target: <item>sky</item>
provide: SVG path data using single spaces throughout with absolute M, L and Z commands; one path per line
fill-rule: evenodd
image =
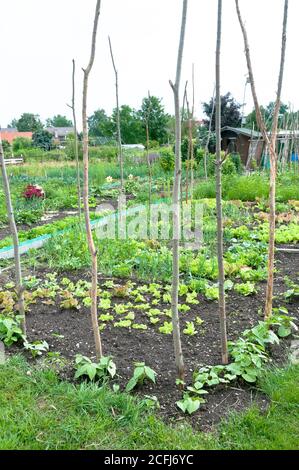
M 80 125 L 83 75 L 82 67 L 86 67 L 89 59 L 92 30 L 96 0 L 0 0 L 0 34 L 1 56 L 0 93 L 0 125 L 4 127 L 24 112 L 38 113 L 43 121 L 57 114 L 65 115 L 71 119 L 71 110 L 66 106 L 71 100 L 72 59 L 76 59 L 77 71 L 76 76 L 77 118 Z M 174 114 L 173 94 L 169 84 L 170 79 L 174 81 L 181 19 L 182 0 L 103 0 L 99 22 L 95 65 L 90 76 L 88 103 L 88 115 L 92 114 L 96 109 L 103 108 L 110 114 L 115 105 L 115 80 L 109 52 L 108 39 L 110 35 L 119 76 L 120 103 L 139 108 L 143 97 L 149 92 L 162 98 L 167 112 Z M 240 7 L 248 30 L 259 102 L 264 105 L 275 99 L 280 56 L 283 10 L 284 0 L 240 0 Z M 215 78 L 215 59 L 217 12 L 217 0 L 189 0 L 181 87 L 183 92 L 185 81 L 189 81 L 189 101 L 191 97 L 192 63 L 195 68 L 195 113 L 199 118 L 203 117 L 202 102 L 209 100 L 213 93 Z M 243 40 L 236 14 L 234 0 L 223 0 L 223 18 L 221 72 L 221 94 L 231 92 L 238 102 L 243 103 L 247 70 L 245 61 Z M 299 109 L 297 66 L 297 55 L 299 6 L 298 0 L 290 0 L 286 66 L 282 98 L 283 102 L 290 103 L 295 110 Z M 253 109 L 250 87 L 247 87 L 245 99 L 245 114 Z

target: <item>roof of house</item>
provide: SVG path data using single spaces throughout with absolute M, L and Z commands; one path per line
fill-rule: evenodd
M 33 132 L 20 132 L 13 128 L 9 128 L 7 129 L 2 129 L 0 130 L 1 138 L 2 140 L 6 140 L 7 141 L 11 144 L 15 138 L 20 137 L 31 139 L 32 139 Z
M 243 128 L 236 128 L 228 126 L 226 126 L 221 129 L 221 132 L 228 131 L 234 132 L 235 133 L 239 135 L 243 135 L 252 138 L 258 138 L 262 137 L 262 134 L 260 132 L 252 130 L 253 129 Z
M 74 128 L 72 127 L 58 127 L 50 126 L 45 129 L 56 137 L 66 137 L 68 134 L 73 133 L 74 133 Z

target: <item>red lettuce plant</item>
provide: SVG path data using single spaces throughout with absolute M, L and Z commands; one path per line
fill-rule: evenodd
M 43 198 L 46 196 L 42 187 L 37 185 L 28 185 L 25 190 L 24 194 L 23 195 L 26 199 L 39 198 Z

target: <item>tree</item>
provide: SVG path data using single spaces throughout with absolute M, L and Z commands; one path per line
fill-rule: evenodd
M 50 150 L 52 146 L 52 141 L 53 137 L 51 133 L 45 130 L 40 130 L 35 132 L 34 131 L 32 138 L 32 146 L 35 147 L 40 148 L 44 150 Z
M 9 128 L 13 128 L 13 129 L 17 128 L 17 124 L 18 120 L 16 119 L 14 119 L 10 122 L 12 123 L 9 123 L 7 127 Z
M 274 112 L 275 104 L 274 102 L 270 102 L 266 107 L 260 106 L 260 111 L 262 115 L 266 125 L 267 130 L 270 131 L 272 127 L 273 123 L 273 116 Z M 254 128 L 255 130 L 259 128 L 255 108 L 246 118 L 245 126 L 251 129 Z M 285 117 L 287 116 L 289 108 L 287 104 L 281 103 L 279 112 L 278 121 L 278 127 L 281 128 L 284 126 L 285 121 Z
M 269 149 L 270 157 L 270 183 L 269 206 L 270 210 L 269 219 L 269 234 L 268 257 L 268 273 L 265 308 L 265 319 L 270 318 L 272 314 L 273 298 L 273 286 L 274 280 L 273 275 L 274 271 L 275 243 L 275 230 L 276 208 L 275 204 L 276 192 L 276 184 L 277 162 L 278 158 L 276 150 L 276 143 L 278 126 L 279 112 L 281 104 L 281 96 L 283 80 L 286 49 L 287 26 L 288 14 L 288 0 L 285 0 L 284 7 L 284 12 L 282 34 L 281 54 L 276 99 L 274 109 L 271 134 L 267 132 L 266 124 L 261 112 L 257 95 L 251 59 L 248 37 L 247 32 L 241 14 L 238 0 L 235 0 L 237 14 L 243 37 L 245 49 L 245 53 L 251 87 L 255 108 L 258 126 L 263 135 L 264 140 Z
M 143 99 L 140 111 L 139 112 L 143 123 L 143 127 L 145 130 L 145 123 L 148 115 L 149 117 L 148 125 L 150 132 L 150 140 L 155 140 L 162 144 L 167 143 L 167 136 L 168 116 L 165 112 L 164 107 L 162 104 L 162 99 L 154 96 L 150 96 Z
M 35 132 L 43 129 L 43 125 L 40 119 L 39 115 L 37 115 L 30 113 L 23 113 L 20 118 L 16 121 L 13 121 L 16 125 L 17 130 L 20 132 Z
M 229 91 L 226 95 L 221 96 L 221 122 L 223 127 L 227 126 L 236 127 L 242 126 L 241 125 L 242 116 L 240 110 L 242 105 L 238 103 L 231 94 Z M 215 114 L 213 111 L 215 104 L 215 98 L 212 97 L 208 103 L 203 103 L 203 108 L 204 112 L 209 119 L 203 121 L 208 128 L 212 118 L 211 131 L 215 131 L 216 126 L 215 123 Z
M 120 123 L 122 142 L 125 144 L 132 144 L 141 143 L 145 142 L 145 134 L 142 121 L 137 111 L 129 106 L 127 105 L 122 105 L 120 108 Z M 117 133 L 116 132 L 117 126 L 117 113 L 115 108 L 112 115 L 112 124 L 113 134 Z
M 88 85 L 89 77 L 94 63 L 96 47 L 96 41 L 99 17 L 101 6 L 101 0 L 97 0 L 94 21 L 92 36 L 91 50 L 89 62 L 87 67 L 84 71 L 83 92 L 82 115 L 83 139 L 83 199 L 85 223 L 88 245 L 89 251 L 91 256 L 92 264 L 91 269 L 92 273 L 91 300 L 91 318 L 95 344 L 96 355 L 98 360 L 100 360 L 102 356 L 102 347 L 98 321 L 97 309 L 98 271 L 97 252 L 92 234 L 90 218 L 89 201 L 89 153 L 88 130 L 87 107 Z
M 46 122 L 47 127 L 53 126 L 54 127 L 72 127 L 73 125 L 72 121 L 70 120 L 65 116 L 58 114 L 52 118 L 48 118 Z
M 179 263 L 180 259 L 179 248 L 181 220 L 180 205 L 181 193 L 180 195 L 181 179 L 181 119 L 179 94 L 181 78 L 182 61 L 184 45 L 187 13 L 188 0 L 183 0 L 183 5 L 181 25 L 180 38 L 178 50 L 176 76 L 175 83 L 170 82 L 174 97 L 175 113 L 176 124 L 175 129 L 176 140 L 175 147 L 175 164 L 173 194 L 173 266 L 172 279 L 171 302 L 172 313 L 173 339 L 176 365 L 179 379 L 183 381 L 185 373 L 183 354 L 181 343 L 180 328 L 178 310 L 179 269 Z
M 100 137 L 110 139 L 113 137 L 113 125 L 110 117 L 107 116 L 106 112 L 102 109 L 97 109 L 89 118 L 88 116 L 88 121 L 89 135 L 93 137 Z
M 221 340 L 222 364 L 228 364 L 228 358 L 227 335 L 226 326 L 226 309 L 224 283 L 225 283 L 224 263 L 223 232 L 222 196 L 222 165 L 223 163 L 221 151 L 221 119 L 222 115 L 221 108 L 220 81 L 220 69 L 221 47 L 222 21 L 222 0 L 218 0 L 217 40 L 216 53 L 216 85 L 215 108 L 216 151 L 216 199 L 217 221 L 217 246 L 218 268 L 219 303 L 220 330 Z

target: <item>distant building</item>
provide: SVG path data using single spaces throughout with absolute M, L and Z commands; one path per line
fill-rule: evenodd
M 0 133 L 2 141 L 6 140 L 7 141 L 11 144 L 15 138 L 21 137 L 30 139 L 31 141 L 33 133 L 31 132 L 20 132 L 15 128 L 6 128 L 0 130 Z
M 221 149 L 229 153 L 239 153 L 243 164 L 249 169 L 253 159 L 260 165 L 263 167 L 269 167 L 269 151 L 261 133 L 247 128 L 235 128 L 227 126 L 221 129 L 221 136 L 222 140 L 221 145 Z M 299 130 L 280 130 L 277 134 L 277 146 L 278 160 L 285 163 L 290 162 L 298 162 L 299 138 Z M 271 134 L 270 131 L 268 134 L 270 139 Z
M 68 135 L 70 134 L 74 134 L 74 128 L 72 127 L 59 127 L 49 126 L 51 127 L 47 127 L 46 130 L 53 135 L 54 140 L 55 140 L 61 143 L 65 142 Z
M 262 158 L 264 147 L 264 142 L 261 133 L 250 129 L 244 128 L 235 128 L 227 126 L 221 129 L 221 135 L 222 140 L 221 144 L 222 150 L 223 150 L 229 153 L 239 153 L 243 164 L 246 166 L 249 160 L 255 159 L 258 164 L 260 163 Z

